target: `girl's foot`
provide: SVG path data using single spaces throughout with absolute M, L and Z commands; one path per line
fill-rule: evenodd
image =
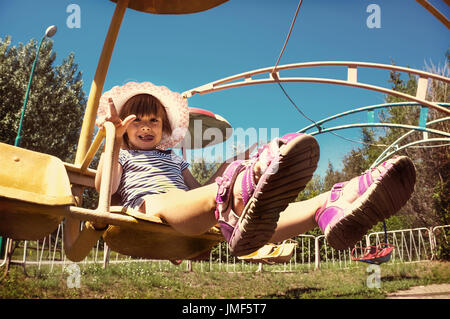
M 329 194 L 324 204 L 315 214 L 315 220 L 325 235 L 329 244 L 335 249 L 340 250 L 351 247 L 365 235 L 367 231 L 379 222 L 395 214 L 410 198 L 414 189 L 415 181 L 415 169 L 411 160 L 404 156 L 396 156 L 364 174 L 349 181 L 335 184 Z
M 232 210 L 237 216 L 241 216 L 245 206 L 243 198 L 242 185 L 243 180 L 245 171 L 241 171 L 237 177 L 233 187 L 233 199 Z M 263 173 L 261 167 L 260 161 L 257 161 L 253 167 L 250 168 L 254 171 L 253 172 L 254 184 L 258 184 L 259 180 Z
M 276 139 L 259 150 L 253 158 L 247 161 L 236 161 L 230 164 L 223 176 L 217 179 L 219 187 L 216 199 L 217 205 L 215 214 L 223 234 L 228 243 L 233 254 L 239 256 L 248 254 L 255 251 L 264 245 L 270 240 L 278 222 L 279 215 L 306 185 L 311 178 L 316 168 L 319 157 L 319 147 L 315 139 L 309 135 L 297 133 L 292 133 Z

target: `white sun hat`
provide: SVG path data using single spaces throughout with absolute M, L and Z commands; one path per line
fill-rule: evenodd
M 100 99 L 96 123 L 102 122 L 107 115 L 108 109 L 108 99 L 112 98 L 117 111 L 119 113 L 124 104 L 132 97 L 139 94 L 149 94 L 157 98 L 165 108 L 171 126 L 172 132 L 170 136 L 164 133 L 160 143 L 155 148 L 165 150 L 173 147 L 183 140 L 188 129 L 189 125 L 189 112 L 187 99 L 183 98 L 181 94 L 174 92 L 163 86 L 157 86 L 150 82 L 129 82 L 121 86 L 116 86 L 103 94 Z

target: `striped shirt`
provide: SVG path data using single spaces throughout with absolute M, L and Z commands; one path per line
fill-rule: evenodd
M 164 193 L 172 189 L 179 189 L 188 190 L 181 172 L 189 166 L 189 164 L 170 150 L 165 151 L 155 150 L 146 151 L 138 150 L 125 150 L 121 149 L 119 155 L 119 162 L 123 169 L 118 191 L 122 198 L 122 205 L 134 208 L 142 202 L 141 198 L 145 195 Z

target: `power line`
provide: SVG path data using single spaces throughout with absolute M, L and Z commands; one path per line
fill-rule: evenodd
M 281 51 L 274 67 L 272 71 L 272 75 L 275 72 L 278 65 L 284 52 L 288 42 L 298 15 L 300 9 L 303 1 L 300 0 L 298 5 L 287 36 Z M 282 85 L 278 80 L 278 77 L 274 77 L 277 83 L 282 91 L 291 103 L 302 116 L 313 123 L 320 132 L 322 130 L 321 126 L 308 116 L 299 108 L 286 91 Z M 374 144 L 358 141 L 352 140 L 339 135 L 333 132 L 329 132 L 342 139 L 352 142 L 367 145 L 381 147 L 385 147 L 388 145 L 380 144 Z
M 302 0 L 300 0 L 295 14 L 292 22 L 291 23 L 290 29 L 287 36 L 285 40 L 285 42 L 279 56 L 277 61 L 272 71 L 272 73 L 274 73 L 280 61 L 285 49 L 289 39 L 294 25 L 298 15 L 302 2 Z

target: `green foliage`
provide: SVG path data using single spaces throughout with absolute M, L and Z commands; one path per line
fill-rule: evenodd
M 442 179 L 437 182 L 433 196 L 434 206 L 436 210 L 437 214 L 441 221 L 442 225 L 448 225 L 450 221 L 450 161 L 448 161 L 444 167 L 443 171 L 445 175 L 442 176 Z M 437 244 L 437 258 L 444 260 L 450 260 L 450 228 L 444 228 L 438 237 Z
M 309 199 L 317 196 L 324 192 L 324 183 L 320 175 L 317 174 L 313 176 L 313 177 L 302 192 L 300 192 L 296 200 L 294 201 L 301 201 Z
M 450 193 L 450 161 L 447 161 L 446 165 L 444 166 L 442 170 L 444 174 L 441 180 L 437 181 L 435 188 L 434 194 L 433 195 L 434 205 L 437 211 L 439 211 L 439 217 L 443 225 L 447 225 L 450 224 L 450 196 L 448 196 Z
M 191 173 L 197 180 L 201 185 L 205 184 L 221 165 L 221 163 L 212 162 L 214 163 L 212 163 L 206 162 L 204 158 L 199 158 L 194 161 L 190 167 Z
M 440 233 L 436 241 L 437 241 L 436 252 L 436 257 L 438 260 L 442 260 L 449 261 L 450 259 L 450 243 L 448 239 L 450 238 L 450 231 L 447 227 L 446 229 L 442 230 L 442 233 Z
M 65 161 L 69 161 L 73 158 L 78 140 L 83 115 L 86 102 L 84 93 L 82 89 L 83 82 L 72 52 L 60 65 L 53 66 L 57 54 L 52 50 L 53 42 L 47 38 L 42 45 L 34 74 L 21 134 L 21 147 L 56 156 Z M 4 143 L 13 144 L 16 137 L 25 94 L 32 65 L 36 55 L 37 45 L 36 40 L 30 40 L 27 44 L 11 45 L 10 36 L 0 40 L 0 97 L 0 141 Z
M 404 214 L 398 214 L 392 216 L 386 220 L 385 221 L 387 230 L 393 230 L 404 229 L 408 227 L 408 221 Z M 384 232 L 384 229 L 383 222 L 379 222 L 378 224 L 374 226 L 371 230 L 368 231 L 368 233 L 377 232 Z
M 335 170 L 333 164 L 330 162 L 328 162 L 328 166 L 327 170 L 325 174 L 323 186 L 325 190 L 330 190 L 334 184 L 342 181 L 342 177 L 343 177 L 341 172 Z

